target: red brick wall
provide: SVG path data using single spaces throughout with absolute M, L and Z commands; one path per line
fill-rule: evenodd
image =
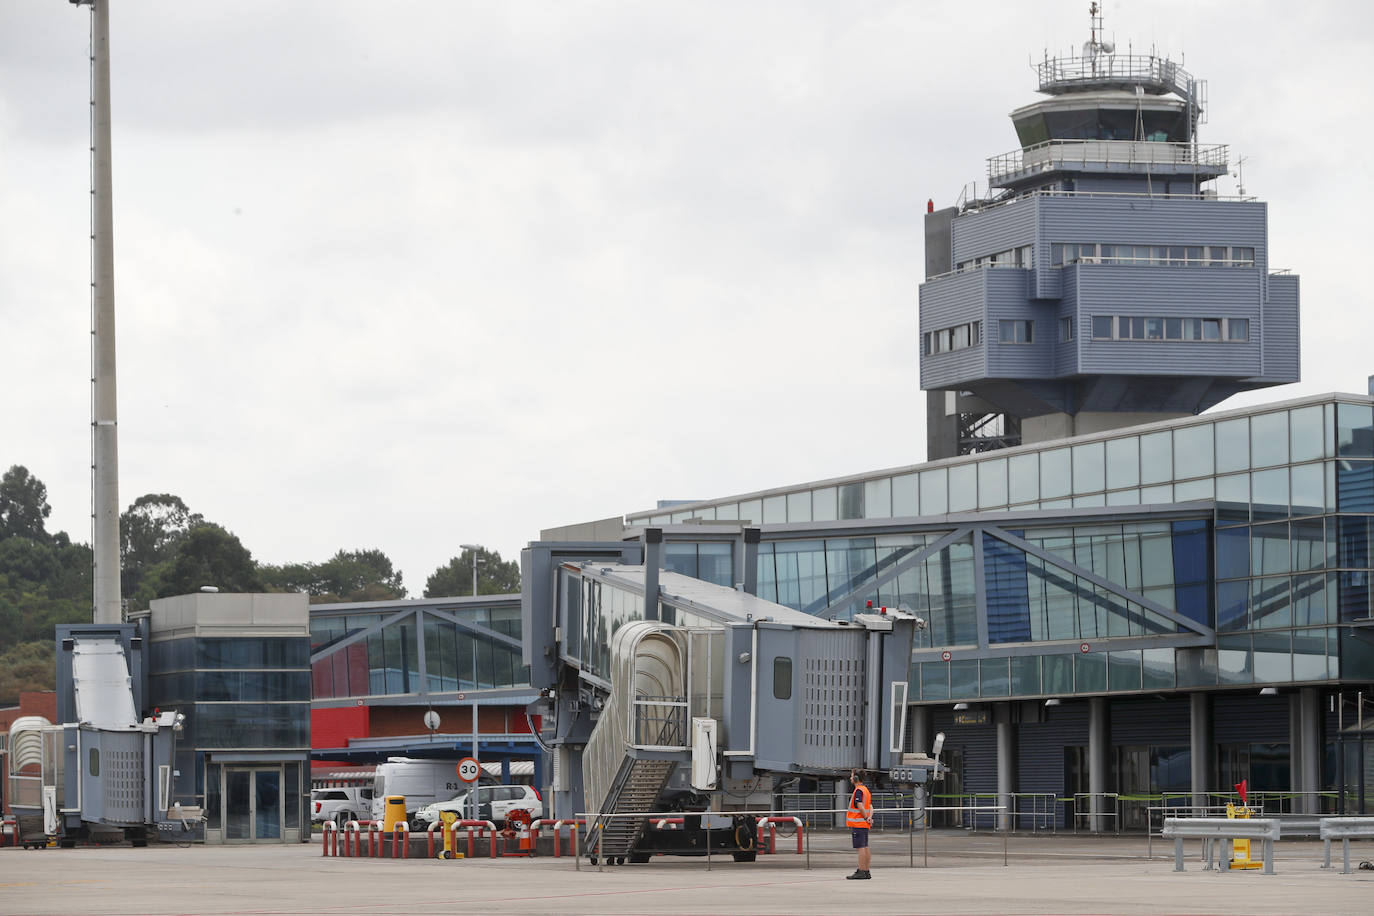
M 41 716 L 56 724 L 57 714 L 57 696 L 55 691 L 20 691 L 19 706 L 0 708 L 0 731 L 8 732 L 13 721 L 21 717 L 34 715 Z

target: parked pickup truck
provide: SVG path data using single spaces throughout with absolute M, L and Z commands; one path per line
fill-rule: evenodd
M 371 816 L 373 788 L 369 786 L 337 786 L 335 787 L 312 789 L 311 794 L 311 814 L 312 822 L 317 823 L 333 820 L 341 827 L 349 820 L 367 819 Z

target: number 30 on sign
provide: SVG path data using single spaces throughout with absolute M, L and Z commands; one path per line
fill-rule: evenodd
M 464 781 L 470 783 L 476 781 L 479 777 L 481 773 L 481 764 L 476 758 L 470 757 L 466 757 L 459 761 L 456 768 L 458 777 Z

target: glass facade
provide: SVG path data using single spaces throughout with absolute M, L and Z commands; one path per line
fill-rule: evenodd
M 837 519 L 914 519 L 913 532 L 781 539 L 765 533 L 759 556 L 759 595 L 803 611 L 845 619 L 870 600 L 876 605 L 906 606 L 930 621 L 919 638 L 911 682 L 913 700 L 1027 696 L 1374 677 L 1365 643 L 1350 626 L 1371 617 L 1374 525 L 1374 402 L 1340 396 L 1296 402 L 1097 435 L 1045 446 L 1016 448 L 827 484 L 628 517 L 629 524 L 675 524 L 694 518 L 724 517 L 765 524 L 827 520 L 813 506 L 837 504 Z M 1092 523 L 1020 521 L 1007 538 L 977 527 L 884 582 L 884 573 L 960 528 L 955 522 L 933 531 L 931 515 L 1100 508 Z M 1215 645 L 1079 652 L 1063 645 L 1035 656 L 1034 644 L 1123 637 L 1162 638 L 1187 631 L 1189 621 L 1216 630 Z M 1023 643 L 1032 649 L 1011 656 L 925 661 L 920 650 L 949 647 L 987 656 Z M 1141 506 L 1151 519 L 1102 525 L 1097 518 L 1123 506 Z M 1001 525 L 993 515 L 979 515 L 980 525 Z
M 421 609 L 399 615 L 392 609 L 386 612 L 321 614 L 311 616 L 311 678 L 315 699 L 436 693 L 516 687 L 529 684 L 528 670 L 521 662 L 519 601 L 508 601 L 488 607 L 450 607 L 437 614 Z
M 182 743 L 187 751 L 225 749 L 300 749 L 309 747 L 310 678 L 308 641 L 303 637 L 244 637 L 222 638 L 185 637 L 151 643 L 150 693 L 155 706 L 178 709 L 188 714 Z

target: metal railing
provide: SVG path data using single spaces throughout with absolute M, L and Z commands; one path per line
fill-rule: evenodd
M 956 205 L 960 212 L 981 212 L 1021 202 L 1035 196 L 1058 197 L 1132 198 L 1155 200 L 1183 199 L 1233 203 L 1238 202 L 1254 202 L 1259 199 L 1253 195 L 1221 195 L 1203 191 L 1187 192 L 1128 192 L 1068 189 L 1039 188 L 996 196 L 996 198 L 960 200 Z
M 640 695 L 633 700 L 633 719 L 632 742 L 634 747 L 679 750 L 686 750 L 686 721 L 689 706 L 685 696 L 658 696 Z
M 1189 143 L 1152 141 L 1082 139 L 1051 140 L 989 158 L 987 172 L 990 185 L 1001 186 L 1006 179 L 1025 173 L 1051 170 L 1068 166 L 1103 165 L 1171 167 L 1192 166 L 1200 169 L 1226 171 L 1228 158 L 1228 146 L 1224 144 L 1194 145 Z
M 1040 90 L 1044 91 L 1100 84 L 1105 82 L 1158 87 L 1186 98 L 1194 81 L 1192 75 L 1170 59 L 1151 55 L 1113 54 L 1104 53 L 1080 56 L 1047 57 L 1036 65 Z
M 882 810 L 889 816 L 896 816 L 909 838 L 909 867 L 915 867 L 914 838 L 918 831 L 923 835 L 923 866 L 928 866 L 928 842 L 929 816 L 921 816 L 932 811 L 1005 812 L 1006 808 L 999 806 L 916 806 L 909 807 L 890 807 Z M 779 812 L 769 811 L 734 811 L 700 812 L 704 815 L 714 815 L 723 817 L 750 816 L 763 820 L 781 816 L 787 820 L 795 819 L 803 824 L 806 868 L 811 869 L 810 828 L 804 825 L 817 822 L 822 818 L 834 819 L 847 813 L 848 808 L 810 808 L 800 810 Z M 621 818 L 638 818 L 650 821 L 671 821 L 683 818 L 681 812 L 611 813 L 583 812 L 576 815 L 578 819 L 587 820 Z M 578 836 L 575 830 L 572 835 L 574 845 L 573 852 L 575 870 L 580 870 L 581 855 L 595 856 L 598 871 L 604 870 L 605 858 L 599 854 L 599 839 L 592 849 L 577 848 Z M 707 819 L 706 870 L 712 869 L 711 828 Z M 1003 866 L 1009 863 L 1008 841 L 1009 831 L 1003 831 Z M 873 793 L 874 813 L 874 828 L 878 829 L 878 793 Z M 833 793 L 816 793 L 824 797 L 833 799 Z M 890 797 L 897 797 L 898 793 L 881 793 Z

